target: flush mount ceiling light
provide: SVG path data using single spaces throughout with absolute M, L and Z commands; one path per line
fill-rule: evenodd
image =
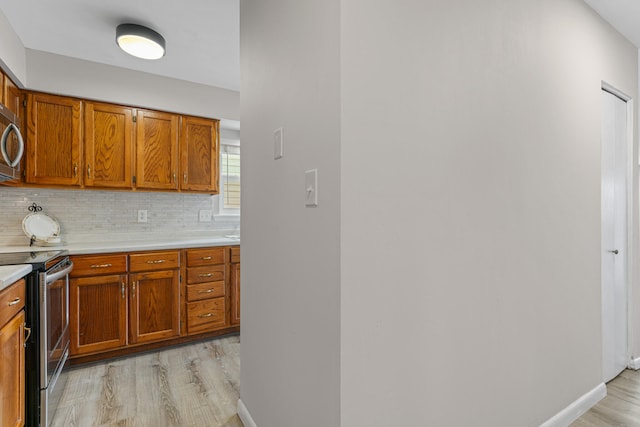
M 160 34 L 146 27 L 135 24 L 120 24 L 116 30 L 116 41 L 119 47 L 127 53 L 133 56 L 144 59 L 159 59 L 165 55 L 165 40 Z

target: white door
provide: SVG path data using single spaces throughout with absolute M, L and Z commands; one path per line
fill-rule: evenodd
M 626 188 L 628 133 L 628 117 L 627 102 L 603 89 L 602 158 L 602 299 L 603 335 L 603 368 L 604 382 L 608 382 L 626 368 L 628 363 L 627 306 L 627 198 Z

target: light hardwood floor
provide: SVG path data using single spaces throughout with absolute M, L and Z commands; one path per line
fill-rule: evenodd
M 640 427 L 640 371 L 625 370 L 617 377 L 607 384 L 607 396 L 589 411 L 569 426 L 572 427 L 601 427 L 606 426 L 629 427 Z
M 59 408 L 53 421 L 53 427 L 125 426 L 146 427 L 243 427 L 235 411 L 239 394 L 239 354 L 240 336 L 232 336 L 105 362 L 70 370 Z

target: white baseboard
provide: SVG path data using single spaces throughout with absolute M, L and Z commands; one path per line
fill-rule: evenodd
M 564 409 L 541 425 L 540 427 L 565 427 L 569 425 L 585 413 L 607 395 L 606 385 L 603 382 L 593 389 L 579 398 Z
M 634 358 L 636 359 L 632 359 L 629 366 L 630 369 L 639 370 L 640 368 L 640 358 Z
M 243 403 L 241 399 L 238 400 L 237 409 L 238 415 L 244 426 L 245 427 L 257 427 L 257 425 L 252 418 L 248 410 L 244 404 Z

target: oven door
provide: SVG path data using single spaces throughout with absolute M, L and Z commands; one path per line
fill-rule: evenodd
M 40 409 L 41 413 L 40 420 L 41 426 L 48 426 L 57 408 L 57 404 L 64 388 L 65 378 L 63 371 L 66 366 L 69 353 L 70 336 L 69 327 L 69 274 L 73 268 L 73 263 L 67 257 L 39 276 L 40 299 L 40 324 L 41 330 L 39 347 L 40 351 Z

